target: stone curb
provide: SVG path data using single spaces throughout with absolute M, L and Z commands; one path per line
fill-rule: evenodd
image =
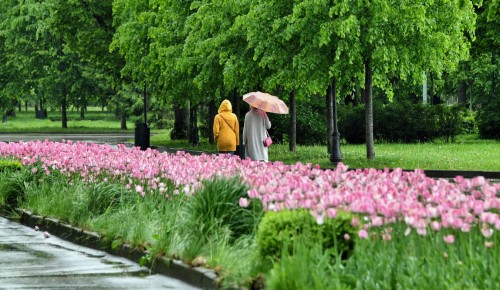
M 118 247 L 112 248 L 111 243 L 94 232 L 90 232 L 67 224 L 62 223 L 55 219 L 35 215 L 26 210 L 18 209 L 14 210 L 20 217 L 16 221 L 26 226 L 33 227 L 38 226 L 41 231 L 46 231 L 65 240 L 87 247 L 98 250 L 104 251 L 113 255 L 119 256 L 130 260 L 139 263 L 140 259 L 149 253 L 148 251 L 137 249 L 125 244 Z M 180 280 L 196 287 L 204 289 L 219 289 L 217 275 L 213 270 L 202 267 L 192 267 L 178 260 L 165 258 L 160 258 L 154 260 L 153 265 L 150 265 L 150 269 L 156 273 Z M 231 287 L 223 289 L 240 289 Z

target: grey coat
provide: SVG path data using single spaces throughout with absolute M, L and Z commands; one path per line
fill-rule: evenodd
M 248 112 L 246 113 L 244 123 L 242 138 L 243 143 L 245 147 L 246 156 L 253 160 L 268 161 L 268 148 L 263 146 L 263 140 L 267 137 L 266 130 L 271 128 L 271 123 L 265 111 L 253 108 Z

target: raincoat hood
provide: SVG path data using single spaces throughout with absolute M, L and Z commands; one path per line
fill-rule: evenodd
M 232 112 L 232 106 L 229 100 L 223 100 L 218 110 L 218 113 L 227 112 Z

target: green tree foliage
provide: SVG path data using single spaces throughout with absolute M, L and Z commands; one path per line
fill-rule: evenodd
M 420 80 L 423 70 L 429 70 L 440 74 L 446 69 L 454 67 L 462 59 L 468 56 L 468 34 L 473 32 L 475 16 L 471 1 L 436 1 L 423 3 L 418 1 L 400 1 L 382 0 L 374 1 L 368 4 L 364 1 L 352 0 L 337 2 L 330 7 L 330 14 L 332 21 L 324 24 L 323 34 L 325 38 L 325 46 L 336 40 L 337 47 L 334 57 L 340 61 L 334 63 L 338 70 L 352 78 L 357 78 L 365 82 L 365 106 L 367 158 L 371 159 L 375 158 L 373 135 L 373 117 L 372 84 L 384 88 L 390 93 L 390 79 L 395 76 L 405 80 L 409 78 Z
M 104 23 L 109 20 L 110 12 L 106 13 L 105 1 L 97 1 L 101 6 L 93 5 L 94 11 L 85 6 L 93 4 L 85 1 L 64 1 L 58 0 L 40 1 L 31 0 L 27 1 L 10 1 L 1 25 L 2 29 L 2 34 L 5 40 L 5 51 L 8 58 L 13 64 L 14 71 L 18 77 L 11 80 L 10 85 L 19 88 L 23 95 L 34 95 L 39 99 L 42 107 L 46 101 L 49 106 L 62 109 L 62 128 L 67 127 L 66 108 L 71 105 L 82 107 L 86 106 L 86 99 L 96 94 L 97 90 L 104 79 L 102 71 L 95 70 L 96 63 L 105 62 L 102 57 L 102 51 L 106 51 L 109 44 L 100 32 L 110 28 Z M 102 19 L 103 27 L 100 29 L 98 19 Z
M 77 80 L 79 89 L 71 94 L 73 103 L 84 110 L 88 102 L 92 102 L 106 103 L 110 95 L 114 93 L 116 89 L 120 84 L 120 69 L 123 65 L 123 60 L 116 51 L 113 53 L 109 51 L 109 46 L 115 31 L 112 25 L 112 0 L 96 0 L 88 1 L 72 0 L 68 1 L 64 0 L 56 0 L 51 24 L 60 34 L 64 36 L 65 46 L 69 48 L 77 55 L 80 62 L 82 63 L 81 70 L 83 77 Z

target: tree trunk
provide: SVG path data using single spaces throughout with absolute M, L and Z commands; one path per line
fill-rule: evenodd
M 209 121 L 207 122 L 209 125 L 208 132 L 209 132 L 208 136 L 209 142 L 211 145 L 215 144 L 213 129 L 214 119 L 217 111 L 216 110 L 216 105 L 214 100 L 211 100 L 209 103 L 209 109 L 208 107 L 209 115 Z
M 195 105 L 191 104 L 190 109 L 190 125 L 189 140 L 191 145 L 194 146 L 198 146 L 199 144 L 199 138 L 197 120 L 197 105 Z
M 457 96 L 458 105 L 459 104 L 465 105 L 467 101 L 467 97 L 466 93 L 467 89 L 467 85 L 466 81 L 460 81 L 458 85 Z
M 327 89 L 326 98 L 326 111 L 327 133 L 327 150 L 330 155 L 333 141 L 333 96 L 332 85 L 329 85 Z
M 491 83 L 490 96 L 491 100 L 493 100 L 495 99 L 495 95 L 496 77 L 499 71 L 494 71 L 492 72 Z M 492 51 L 491 56 L 491 63 L 492 67 L 495 67 L 496 60 L 495 56 L 496 56 L 494 51 Z
M 86 103 L 85 97 L 82 97 L 82 100 L 80 106 L 80 117 L 81 119 L 85 119 L 85 115 Z
M 63 88 L 63 92 L 61 101 L 61 105 L 62 123 L 62 128 L 68 129 L 67 121 L 68 123 L 67 116 L 67 105 L 66 88 Z
M 367 159 L 374 160 L 375 158 L 373 126 L 373 97 L 372 82 L 373 74 L 370 60 L 366 60 L 365 63 L 365 115 L 366 143 L 366 147 Z
M 120 126 L 121 130 L 127 130 L 127 125 L 126 114 L 125 110 L 121 110 L 120 115 Z
M 237 91 L 235 90 L 233 90 L 234 103 L 233 108 L 233 112 L 237 117 L 240 122 L 241 110 L 241 98 Z
M 290 94 L 290 121 L 289 142 L 289 151 L 291 152 L 295 152 L 296 144 L 296 111 L 295 94 L 295 89 L 293 89 Z
M 171 132 L 171 139 L 175 140 L 182 139 L 188 139 L 188 128 L 187 130 L 189 123 L 189 112 L 186 105 L 186 107 L 181 106 L 178 102 L 174 103 L 174 127 L 172 131 Z

